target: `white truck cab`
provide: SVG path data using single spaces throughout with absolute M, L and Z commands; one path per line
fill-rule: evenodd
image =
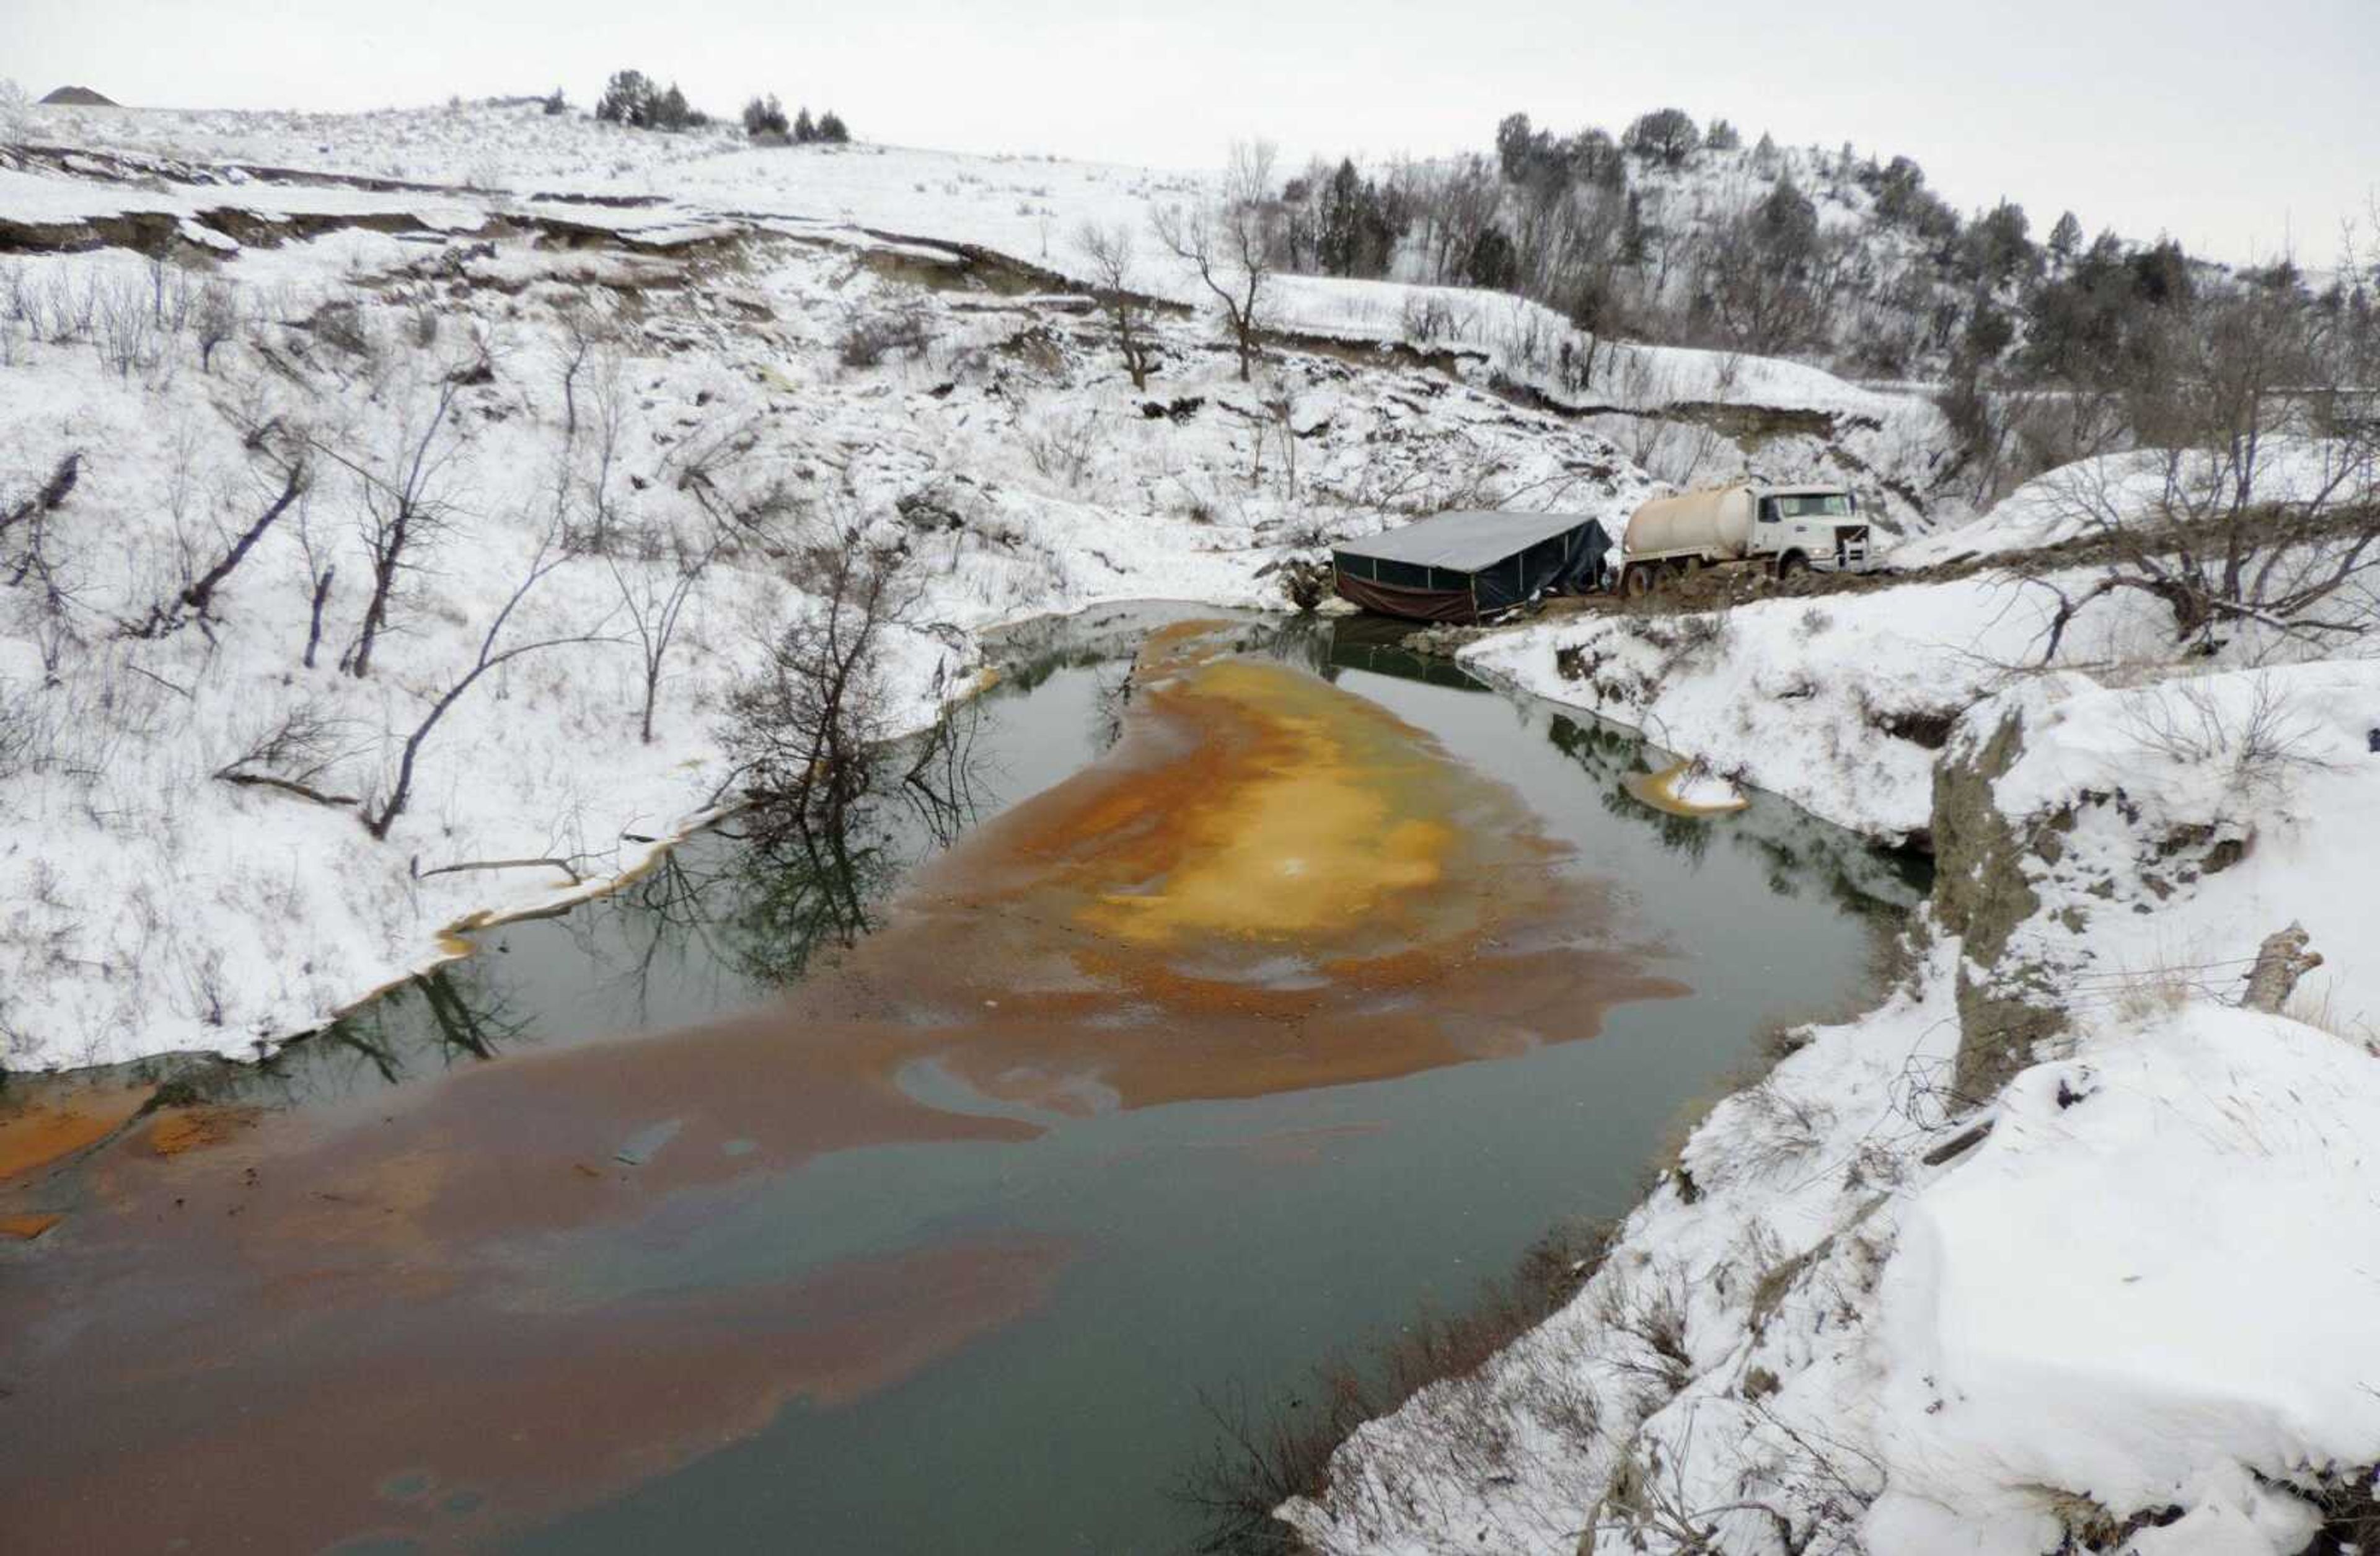
M 1759 488 L 1752 554 L 1776 556 L 1780 576 L 1789 571 L 1788 561 L 1817 570 L 1866 571 L 1868 557 L 1868 526 L 1858 517 L 1856 494 L 1842 487 Z
M 1859 514 L 1856 496 L 1846 487 L 1816 484 L 1780 485 L 1745 482 L 1646 502 L 1629 520 L 1623 541 L 1620 579 L 1622 592 L 1634 596 L 1705 566 L 1759 561 L 1780 578 L 1803 570 L 1867 571 L 1871 565 L 1868 526 Z

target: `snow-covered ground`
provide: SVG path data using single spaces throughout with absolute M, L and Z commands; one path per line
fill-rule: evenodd
M 1982 517 L 1909 541 L 1890 553 L 1894 565 L 1912 568 L 1966 556 L 1989 556 L 2160 523 L 2186 525 L 2249 504 L 2301 511 L 2321 507 L 2373 484 L 2373 452 L 2366 443 L 2299 436 L 2274 436 L 2219 461 L 2203 451 L 2135 450 L 2096 457 L 2053 469 L 2022 485 Z

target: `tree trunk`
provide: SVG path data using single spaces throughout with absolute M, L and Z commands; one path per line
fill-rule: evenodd
M 309 635 L 302 662 L 304 668 L 315 668 L 317 651 L 322 636 L 324 610 L 335 576 L 335 566 L 325 569 L 318 581 L 313 594 Z

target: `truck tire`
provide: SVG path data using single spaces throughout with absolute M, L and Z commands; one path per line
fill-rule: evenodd
M 1808 570 L 1808 562 L 1805 554 L 1798 551 L 1789 551 L 1779 555 L 1775 565 L 1775 577 L 1781 580 Z
M 1651 568 L 1645 564 L 1631 564 L 1622 571 L 1621 590 L 1624 597 L 1631 599 L 1642 599 L 1650 592 L 1652 586 Z

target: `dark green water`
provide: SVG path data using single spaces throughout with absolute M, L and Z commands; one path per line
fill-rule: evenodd
M 876 1147 L 829 1155 L 752 1193 L 690 1196 L 668 1237 L 631 1244 L 565 1233 L 515 1250 L 523 1266 L 555 1264 L 600 1295 L 739 1282 L 978 1234 L 1050 1234 L 1078 1247 L 1048 1304 L 883 1391 L 827 1410 L 795 1404 L 764 1430 L 515 1541 L 522 1551 L 1169 1552 L 1185 1548 L 1199 1522 L 1169 1494 L 1213 1435 L 1202 1401 L 1237 1389 L 1261 1401 L 1293 1389 L 1315 1364 L 1392 1332 L 1426 1302 L 1455 1306 L 1559 1220 L 1623 1210 L 1679 1109 L 1745 1056 L 1752 1035 L 1775 1020 L 1840 1008 L 1860 992 L 1873 927 L 1915 902 L 1921 888 L 1900 864 L 1765 796 L 1739 816 L 1700 822 L 1653 813 L 1620 789 L 1642 756 L 1633 738 L 1546 706 L 1482 690 L 1447 664 L 1406 656 L 1362 624 L 1251 626 L 1251 633 L 1436 736 L 1449 751 L 1521 793 L 1585 872 L 1621 883 L 1630 938 L 1664 948 L 1650 968 L 1693 986 L 1691 998 L 1619 1006 L 1597 1039 L 1378 1084 L 1071 1118 L 1029 1143 Z M 755 1003 L 896 893 L 903 869 L 965 823 L 1052 784 L 1097 757 L 1112 738 L 1123 671 L 1143 630 L 1179 613 L 1148 607 L 1038 626 L 1007 642 L 1012 669 L 929 784 L 880 806 L 829 869 L 763 868 L 731 836 L 699 838 L 638 886 L 556 918 L 489 930 L 480 954 L 401 991 L 242 1084 L 260 1098 L 329 1100 L 530 1045 L 686 1023 Z

